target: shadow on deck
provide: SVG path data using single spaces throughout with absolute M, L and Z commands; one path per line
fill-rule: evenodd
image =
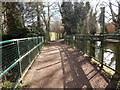
M 29 83 L 29 87 L 27 88 L 92 88 L 111 88 L 111 84 L 110 80 L 106 78 L 100 73 L 99 68 L 98 68 L 94 66 L 90 63 L 88 58 L 83 56 L 81 52 L 79 52 L 72 48 L 68 46 L 61 44 L 60 41 L 55 41 L 57 42 L 53 42 L 48 45 L 44 47 L 41 53 L 37 58 L 31 68 L 26 75 L 23 80 L 24 82 L 28 82 Z

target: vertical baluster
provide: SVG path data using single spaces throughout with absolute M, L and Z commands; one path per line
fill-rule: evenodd
M 17 40 L 16 42 L 17 48 L 18 60 L 20 57 L 20 49 L 19 51 L 20 47 L 19 49 L 19 43 L 21 43 Z M 19 64 L 20 76 L 21 78 L 22 74 L 22 68 L 21 61 L 20 59 Z
M 120 77 L 120 40 L 117 44 L 116 49 L 116 70 L 115 70 L 118 77 L 119 79 Z
M 27 46 L 27 52 L 31 51 L 30 50 L 30 45 L 29 40 L 28 38 L 26 42 Z M 29 64 L 31 62 L 30 57 L 30 53 L 28 54 Z
M 95 36 L 92 36 L 90 40 L 90 54 L 89 52 L 90 56 L 91 57 L 95 57 L 95 42 L 93 38 Z
M 104 68 L 103 67 L 103 65 L 104 61 L 103 63 L 104 55 L 104 36 L 105 35 L 101 36 L 101 47 L 102 51 L 101 56 L 101 68 L 100 69 Z M 104 34 L 105 28 L 105 7 L 103 7 L 101 8 L 102 16 L 102 34 Z
M 100 46 L 101 52 L 101 61 L 100 59 L 101 63 L 101 68 L 100 69 L 104 68 L 103 67 L 104 59 L 104 37 L 102 35 L 101 39 L 102 37 L 101 44 L 101 48 Z

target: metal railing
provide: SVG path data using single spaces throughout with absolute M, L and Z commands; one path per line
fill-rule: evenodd
M 43 45 L 44 41 L 44 37 L 42 36 L 38 37 L 32 37 L 28 38 L 16 39 L 9 40 L 0 42 L 0 77 L 2 82 L 7 81 L 8 81 L 16 83 L 18 82 L 20 78 L 22 78 L 25 73 L 26 70 L 28 66 L 32 63 L 35 58 L 37 54 L 39 54 L 40 51 Z
M 115 34 L 117 35 L 85 35 L 87 36 L 83 35 L 66 35 L 65 38 L 65 44 L 69 45 L 73 47 L 74 47 L 78 48 L 76 49 L 81 51 L 84 53 L 85 55 L 85 53 L 91 57 L 95 58 L 97 61 L 101 64 L 101 68 L 103 68 L 103 64 L 104 65 L 111 69 L 115 71 L 115 72 L 120 74 L 120 34 Z M 104 56 L 105 58 L 104 53 L 106 52 L 110 52 L 110 53 L 115 55 L 115 69 L 111 68 L 110 66 L 105 63 L 107 62 L 104 62 Z M 115 53 L 114 51 L 110 51 L 105 49 L 104 45 L 107 40 L 110 41 L 108 40 L 112 40 L 109 42 L 113 42 L 116 43 Z M 97 53 L 96 54 L 96 49 L 99 49 L 100 53 L 101 52 L 99 56 L 100 58 L 100 59 L 99 61 L 97 57 L 96 59 L 95 56 Z M 99 41 L 100 43 L 100 45 L 96 45 L 96 41 Z M 108 54 L 107 58 L 109 56 Z

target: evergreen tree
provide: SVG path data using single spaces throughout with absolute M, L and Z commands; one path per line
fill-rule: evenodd
M 61 10 L 62 22 L 63 22 L 66 34 L 70 35 L 71 34 L 85 33 L 84 34 L 88 33 L 86 26 L 87 28 L 86 24 L 87 25 L 88 16 L 90 8 L 90 3 L 88 2 L 85 3 L 81 2 L 74 2 L 74 4 L 73 4 L 70 2 L 63 2 L 61 6 Z
M 64 23 L 64 28 L 67 35 L 73 34 L 72 33 L 72 28 L 71 28 L 73 20 L 70 18 L 74 18 L 72 17 L 73 11 L 73 4 L 70 2 L 63 2 L 61 6 L 61 10 L 62 20 L 63 25 Z
M 18 36 L 19 36 L 19 34 L 23 31 L 19 31 L 21 30 L 19 29 L 24 27 L 24 23 L 23 25 L 24 21 L 24 19 L 22 15 L 21 15 L 24 9 L 23 6 L 23 4 L 18 2 L 2 2 L 2 6 L 4 10 L 3 9 L 4 17 L 4 23 L 6 27 L 3 28 L 7 30 L 6 31 L 7 35 L 8 35 L 12 38 L 14 38 Z

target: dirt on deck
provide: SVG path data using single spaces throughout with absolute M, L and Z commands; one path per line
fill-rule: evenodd
M 110 88 L 111 85 L 109 81 L 105 79 L 105 78 L 100 72 L 97 68 L 92 65 L 91 64 L 87 58 L 88 57 L 84 57 L 81 52 L 79 52 L 69 46 L 63 45 L 65 44 L 60 43 L 60 41 L 55 41 L 57 42 L 53 42 L 43 48 L 40 54 L 35 61 L 32 66 L 29 70 L 25 77 L 24 76 L 23 82 L 25 82 L 29 83 L 29 88 Z

